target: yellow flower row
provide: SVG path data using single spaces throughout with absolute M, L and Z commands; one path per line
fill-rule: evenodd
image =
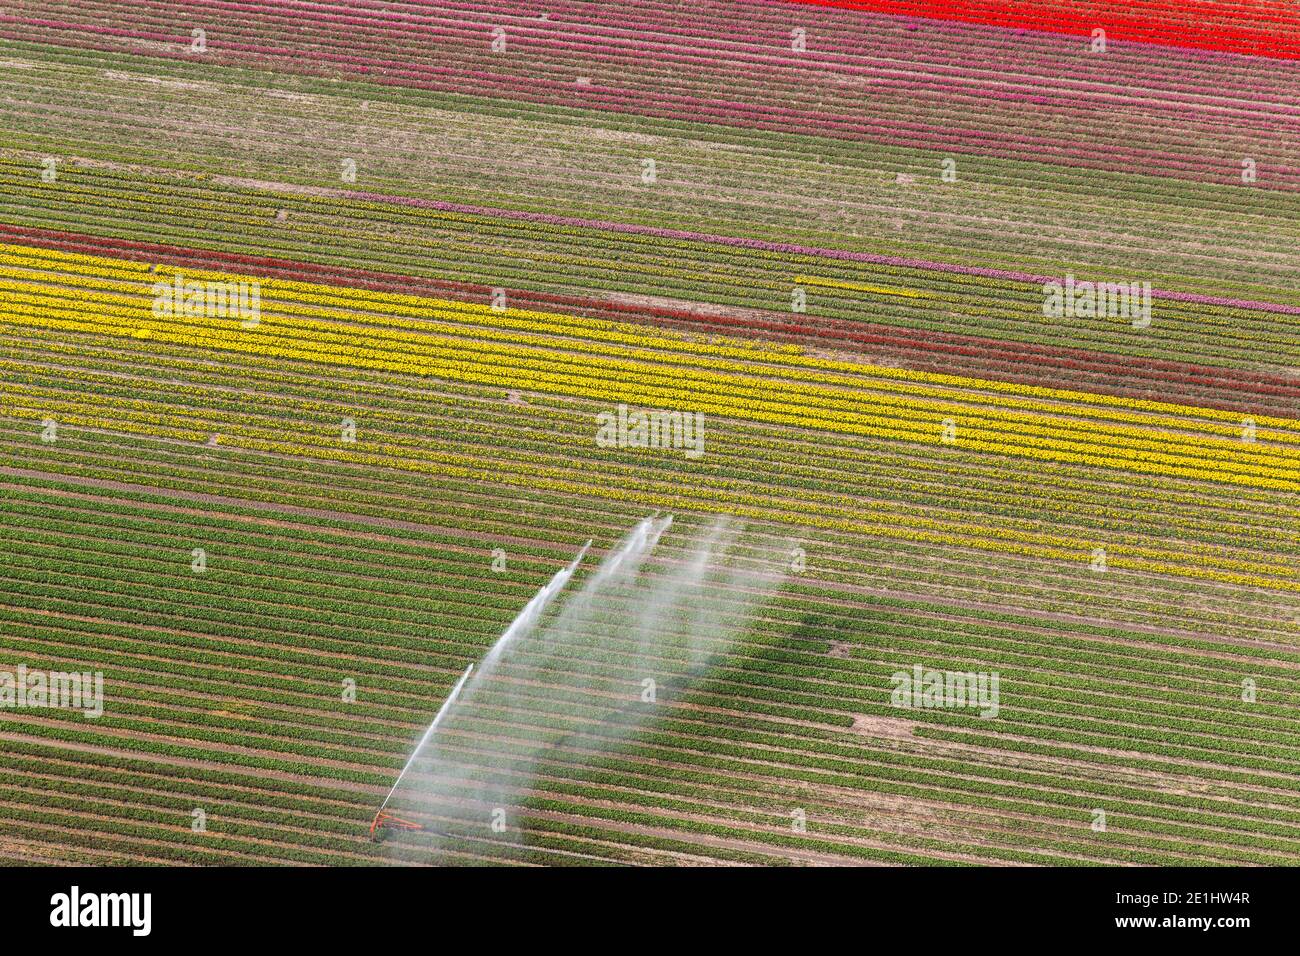
M 859 394 L 855 404 L 885 411 L 891 415 L 934 420 L 932 416 L 961 418 L 966 426 L 993 423 L 1015 427 L 1015 437 L 1038 435 L 1049 441 L 1039 443 L 1052 448 L 1052 436 L 1081 434 L 1107 445 L 1112 436 L 1131 446 L 1153 451 L 1168 450 L 1199 459 L 1217 450 L 1228 452 L 1235 461 L 1247 463 L 1288 458 L 1300 466 L 1300 450 L 1270 444 L 1266 452 L 1237 440 L 1201 438 L 1194 442 L 1174 432 L 1152 431 L 1112 425 L 1103 431 L 1088 422 L 1077 424 L 1070 418 L 1002 412 L 998 414 L 970 405 L 942 401 L 918 402 L 888 396 Z M 268 315 L 265 322 L 286 338 L 298 338 L 315 344 L 330 342 L 346 345 L 361 336 L 401 345 L 410 352 L 426 352 L 433 347 L 487 350 L 490 340 L 511 344 L 534 344 L 542 340 L 530 335 L 516 335 L 480 329 L 473 345 L 466 345 L 453 338 L 428 334 L 422 335 L 308 319 L 289 321 L 280 316 Z M 731 370 L 752 368 L 731 363 L 711 362 L 702 371 L 691 367 L 673 374 L 675 378 L 706 376 L 714 386 L 721 383 L 738 387 L 741 395 L 764 389 L 766 380 L 752 376 L 720 377 L 717 369 Z M 829 391 L 815 385 L 781 381 L 780 386 L 785 403 L 790 405 L 792 396 L 807 397 L 820 406 L 851 410 L 854 403 L 846 402 L 839 391 Z M 11 291 L 13 301 L 57 308 L 61 301 L 73 308 L 80 300 L 71 294 L 61 298 L 37 287 L 25 287 L 0 280 L 0 289 Z M 628 356 L 640 357 L 643 353 L 565 339 L 562 349 L 600 356 L 623 371 L 631 371 L 634 366 L 618 365 Z M 138 302 L 133 309 L 86 296 L 104 312 L 124 320 L 148 325 L 149 317 Z M 547 351 L 540 361 L 553 365 L 553 351 Z M 1221 467 L 1237 471 L 1231 461 Z M 545 340 L 549 349 L 555 346 L 553 340 Z M 1182 427 L 1185 423 L 1157 423 Z M 1272 433 L 1256 435 L 1261 441 Z M 931 393 L 952 398 L 952 393 Z
M 859 487 L 869 494 L 870 482 L 886 474 L 910 488 L 927 488 L 925 474 L 913 474 L 915 461 L 886 444 L 866 451 L 838 443 L 792 454 L 792 439 L 752 434 L 739 435 L 713 430 L 710 435 L 710 463 L 719 462 L 725 469 L 761 450 L 766 472 L 807 479 L 825 479 L 828 467 L 849 479 L 846 489 Z M 296 423 L 312 419 L 337 422 L 344 413 L 337 402 L 322 402 L 283 392 L 275 393 L 273 407 L 263 398 L 254 406 L 234 413 L 217 409 L 233 399 L 229 388 L 171 383 L 166 387 L 169 401 L 146 401 L 81 392 L 82 403 L 104 408 L 131 408 L 159 414 L 173 413 L 214 432 L 229 431 L 241 424 L 260 421 L 281 428 L 286 418 Z M 1195 518 L 1184 517 L 1168 498 L 1167 489 L 1162 495 L 1163 523 L 1171 534 L 1181 532 L 1193 537 L 1206 531 L 1247 540 L 1293 545 L 1300 543 L 1295 524 L 1296 511 L 1271 501 L 1268 525 L 1243 525 L 1239 519 L 1215 521 L 1211 509 L 1197 508 Z M 431 397 L 421 414 L 398 414 L 367 404 L 363 410 L 367 435 L 386 425 L 406 434 L 419 434 L 423 446 L 444 447 L 434 436 L 445 427 L 456 402 Z M 1083 494 L 1073 493 L 1058 479 L 1035 495 L 1053 501 L 1055 520 L 1093 522 L 1099 519 L 1127 521 L 1129 510 L 1108 507 L 1088 484 L 1065 483 Z M 528 435 L 556 449 L 549 462 L 591 450 L 592 435 L 588 427 L 574 433 L 574 415 L 533 406 L 529 410 Z M 944 460 L 945 475 L 960 487 L 963 475 L 971 476 L 963 503 L 1009 507 L 1023 504 L 1024 494 L 998 492 L 1005 479 L 990 483 L 988 476 L 960 461 Z M 456 445 L 469 441 L 490 451 L 520 441 L 521 429 L 476 419 L 472 436 L 457 435 Z M 0 388 L 0 398 L 57 404 L 70 394 L 65 390 L 20 385 L 13 381 Z M 118 377 L 81 369 L 78 384 L 102 387 L 116 393 L 135 390 Z M 28 367 L 0 359 L 0 371 L 30 371 Z M 1155 500 L 1141 488 L 1131 488 L 1125 499 Z M 1002 517 L 1007 526 L 1038 527 L 1039 523 Z M 203 413 L 174 406 L 179 399 L 213 411 Z M 922 513 L 922 509 L 894 504 L 905 513 Z M 1124 535 L 1120 540 L 1138 541 L 1143 535 Z M 258 413 L 262 409 L 273 410 L 276 415 Z
M 594 362 L 568 352 L 454 340 L 436 345 L 405 343 L 400 351 L 344 344 L 347 335 L 312 330 L 289 322 L 267 322 L 252 331 L 240 329 L 237 321 L 136 318 L 122 326 L 95 315 L 12 303 L 6 314 L 15 321 L 124 335 L 337 364 L 363 366 L 484 384 L 582 395 L 606 401 L 629 401 L 824 430 L 930 442 L 939 437 L 940 414 L 906 410 L 888 417 L 855 410 L 871 407 L 841 391 L 791 395 L 782 383 L 676 370 L 670 375 L 650 365 L 607 359 Z M 1196 466 L 1214 450 L 1185 440 L 1169 442 L 1173 453 L 1151 450 L 1162 445 L 1050 422 L 1027 429 L 963 426 L 961 448 L 1286 490 L 1300 490 L 1300 471 L 1273 449 L 1232 449 L 1234 457 L 1214 456 L 1208 468 Z M 1053 438 L 1058 433 L 1087 435 L 1087 440 Z M 572 369 L 572 374 L 550 372 L 551 368 Z
M 856 388 L 883 386 L 877 379 L 944 387 L 949 390 L 900 388 L 903 394 L 953 399 L 953 389 L 997 394 L 966 398 L 986 402 L 998 400 L 1001 407 L 1048 413 L 1063 411 L 1060 406 L 1039 402 L 1005 402 L 1000 395 L 1025 396 L 1099 407 L 1069 409 L 1069 414 L 1086 415 L 1099 412 L 1109 418 L 1126 409 L 1169 415 L 1174 419 L 1156 421 L 1161 427 L 1194 428 L 1206 421 L 1228 422 L 1216 434 L 1235 436 L 1243 416 L 1234 412 L 1106 395 L 818 358 L 778 349 L 709 344 L 659 332 L 651 334 L 632 326 L 576 316 L 517 309 L 494 310 L 488 305 L 287 280 L 261 279 L 248 275 L 165 266 L 152 273 L 144 264 L 86 255 L 0 244 L 0 263 L 19 264 L 29 269 L 57 269 L 88 277 L 119 276 L 115 291 L 143 294 L 152 280 L 171 280 L 176 273 L 198 281 L 258 281 L 265 301 L 277 311 L 291 311 L 293 302 L 341 310 L 320 313 L 356 322 L 358 310 L 373 314 L 364 317 L 370 328 L 380 320 L 408 330 L 425 327 L 409 317 L 439 318 L 497 328 L 534 329 L 587 338 L 614 334 L 610 341 L 709 356 L 785 365 L 792 378 Z M 1300 421 L 1256 415 L 1260 440 L 1300 441 Z M 1119 417 L 1119 421 L 1150 422 L 1143 417 Z M 842 373 L 829 376 L 807 375 L 814 370 Z M 1265 435 L 1264 428 L 1278 428 L 1278 435 Z M 724 370 L 738 370 L 741 366 L 721 365 Z
M 342 444 L 337 436 L 322 436 L 321 429 L 259 416 L 213 416 L 186 409 L 172 410 L 158 403 L 93 395 L 65 398 L 49 390 L 8 387 L 0 391 L 1 409 L 23 417 L 52 414 L 67 422 L 120 421 L 124 432 L 205 438 L 216 432 L 221 445 L 266 450 L 287 446 L 325 451 L 336 451 Z M 774 494 L 754 495 L 741 482 L 707 475 L 695 476 L 687 489 L 670 480 L 654 480 L 627 466 L 611 464 L 604 468 L 608 482 L 657 494 L 676 493 L 711 511 L 723 505 L 772 508 L 784 515 L 818 515 L 827 519 L 868 521 L 947 535 L 954 541 L 971 537 L 1018 543 L 1055 552 L 1084 553 L 1086 546 L 1075 538 L 1006 526 L 995 528 L 972 526 L 969 521 L 928 517 L 918 509 L 890 505 L 846 507 L 842 496 L 802 490 L 797 500 L 783 500 Z M 365 443 L 381 448 L 385 466 L 405 468 L 413 462 L 469 469 L 500 460 L 500 470 L 538 481 L 568 480 L 576 468 L 557 464 L 558 457 L 507 448 L 494 449 L 490 455 L 465 453 L 463 440 L 444 441 L 386 433 Z M 1288 565 L 1238 559 L 1230 548 L 1192 543 L 1176 551 L 1111 540 L 1107 546 L 1110 554 L 1167 565 L 1197 554 L 1219 570 L 1286 577 L 1294 572 Z M 11 403 L 20 394 L 32 401 L 30 405 Z M 265 424 L 249 424 L 256 418 Z

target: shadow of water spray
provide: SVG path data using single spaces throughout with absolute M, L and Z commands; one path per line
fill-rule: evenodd
M 684 695 L 712 658 L 726 652 L 779 587 L 783 578 L 784 551 L 759 538 L 747 541 L 743 524 L 725 518 L 694 530 L 661 555 L 654 552 L 673 524 L 671 516 L 641 521 L 580 585 L 544 613 L 546 601 L 516 629 L 526 609 L 489 652 L 427 744 L 396 799 L 435 831 L 408 838 L 435 851 L 445 848 L 471 852 L 486 839 L 519 847 L 528 843 L 526 799 L 541 775 L 579 784 L 590 770 L 617 752 Z

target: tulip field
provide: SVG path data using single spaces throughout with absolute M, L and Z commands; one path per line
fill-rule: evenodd
M 0 16 L 0 863 L 156 865 L 1297 865 L 1300 853 L 1300 17 L 1282 4 L 1118 2 L 937 3 L 848 0 L 462 1 L 10 0 Z M 459 768 L 445 799 L 406 802 L 425 828 L 374 839 L 370 825 L 434 713 L 542 586 L 592 540 L 572 586 L 581 586 L 639 520 L 674 516 L 643 572 L 652 583 L 691 561 L 691 542 L 721 516 L 744 525 L 783 568 L 778 585 L 727 641 L 699 634 L 704 663 L 679 654 L 670 622 L 659 645 L 516 646 L 491 677 L 500 694 L 448 727 L 439 751 Z M 623 406 L 700 415 L 702 452 L 597 442 L 597 417 Z M 898 704 L 898 673 L 996 674 L 997 711 Z M 4 698 L 6 673 L 102 673 L 102 714 Z M 629 660 L 649 657 L 660 692 L 643 710 L 623 675 Z M 509 799 L 508 825 L 496 827 L 473 796 L 485 780 Z M 1106 309 L 1102 284 L 1133 291 L 1122 315 Z M 1069 291 L 1064 315 L 1043 307 L 1052 284 Z M 635 615 L 632 596 L 598 613 Z M 416 759 L 415 786 L 437 769 Z

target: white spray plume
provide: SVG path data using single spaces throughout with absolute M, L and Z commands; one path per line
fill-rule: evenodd
M 673 515 L 661 519 L 651 516 L 639 522 L 618 547 L 605 558 L 591 577 L 585 582 L 580 595 L 596 593 L 615 578 L 626 578 L 635 574 L 646 555 L 653 551 L 662 535 L 672 525 Z
M 506 629 L 485 655 L 479 670 L 480 679 L 492 671 L 507 647 L 516 640 L 518 636 L 532 627 L 546 606 L 563 588 L 573 574 L 592 543 L 589 539 L 571 563 L 557 572 L 552 578 L 528 603 Z
M 570 564 L 558 571 L 552 578 L 525 606 L 484 656 L 479 669 L 480 676 L 492 671 L 504 651 L 519 635 L 533 626 L 545 607 L 570 579 L 592 543 L 589 539 Z M 393 795 L 420 753 L 433 736 L 444 717 L 459 696 L 474 667 L 472 662 L 454 686 L 415 748 L 381 806 L 381 811 L 387 806 Z
M 417 757 L 459 695 L 462 688 L 475 666 L 471 662 L 458 680 L 421 738 L 382 804 L 380 810 L 385 808 Z
M 526 830 L 511 822 L 504 837 L 481 825 L 488 814 L 504 808 L 512 822 L 532 791 L 546 788 L 552 764 L 569 768 L 614 755 L 652 721 L 664 717 L 712 658 L 729 650 L 783 583 L 785 551 L 762 535 L 746 536 L 741 523 L 724 519 L 696 527 L 675 543 L 671 557 L 658 557 L 655 548 L 673 524 L 672 515 L 639 521 L 575 591 L 566 595 L 558 612 L 540 620 L 533 614 L 528 636 L 511 627 L 514 648 L 504 660 L 495 646 L 488 656 L 502 663 L 494 677 L 486 659 L 465 688 L 443 732 L 436 735 L 422 763 L 422 770 L 403 791 L 415 807 L 458 822 L 457 829 L 470 841 L 527 840 Z M 436 852 L 446 834 L 430 832 L 419 839 Z M 647 678 L 659 688 L 656 699 L 648 702 L 641 694 Z

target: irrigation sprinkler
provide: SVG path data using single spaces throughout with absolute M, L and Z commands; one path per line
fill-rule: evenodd
M 377 842 L 383 839 L 383 831 L 387 829 L 400 830 L 427 831 L 427 827 L 418 823 L 398 817 L 392 813 L 381 808 L 376 814 L 371 824 L 369 832 L 371 839 Z

